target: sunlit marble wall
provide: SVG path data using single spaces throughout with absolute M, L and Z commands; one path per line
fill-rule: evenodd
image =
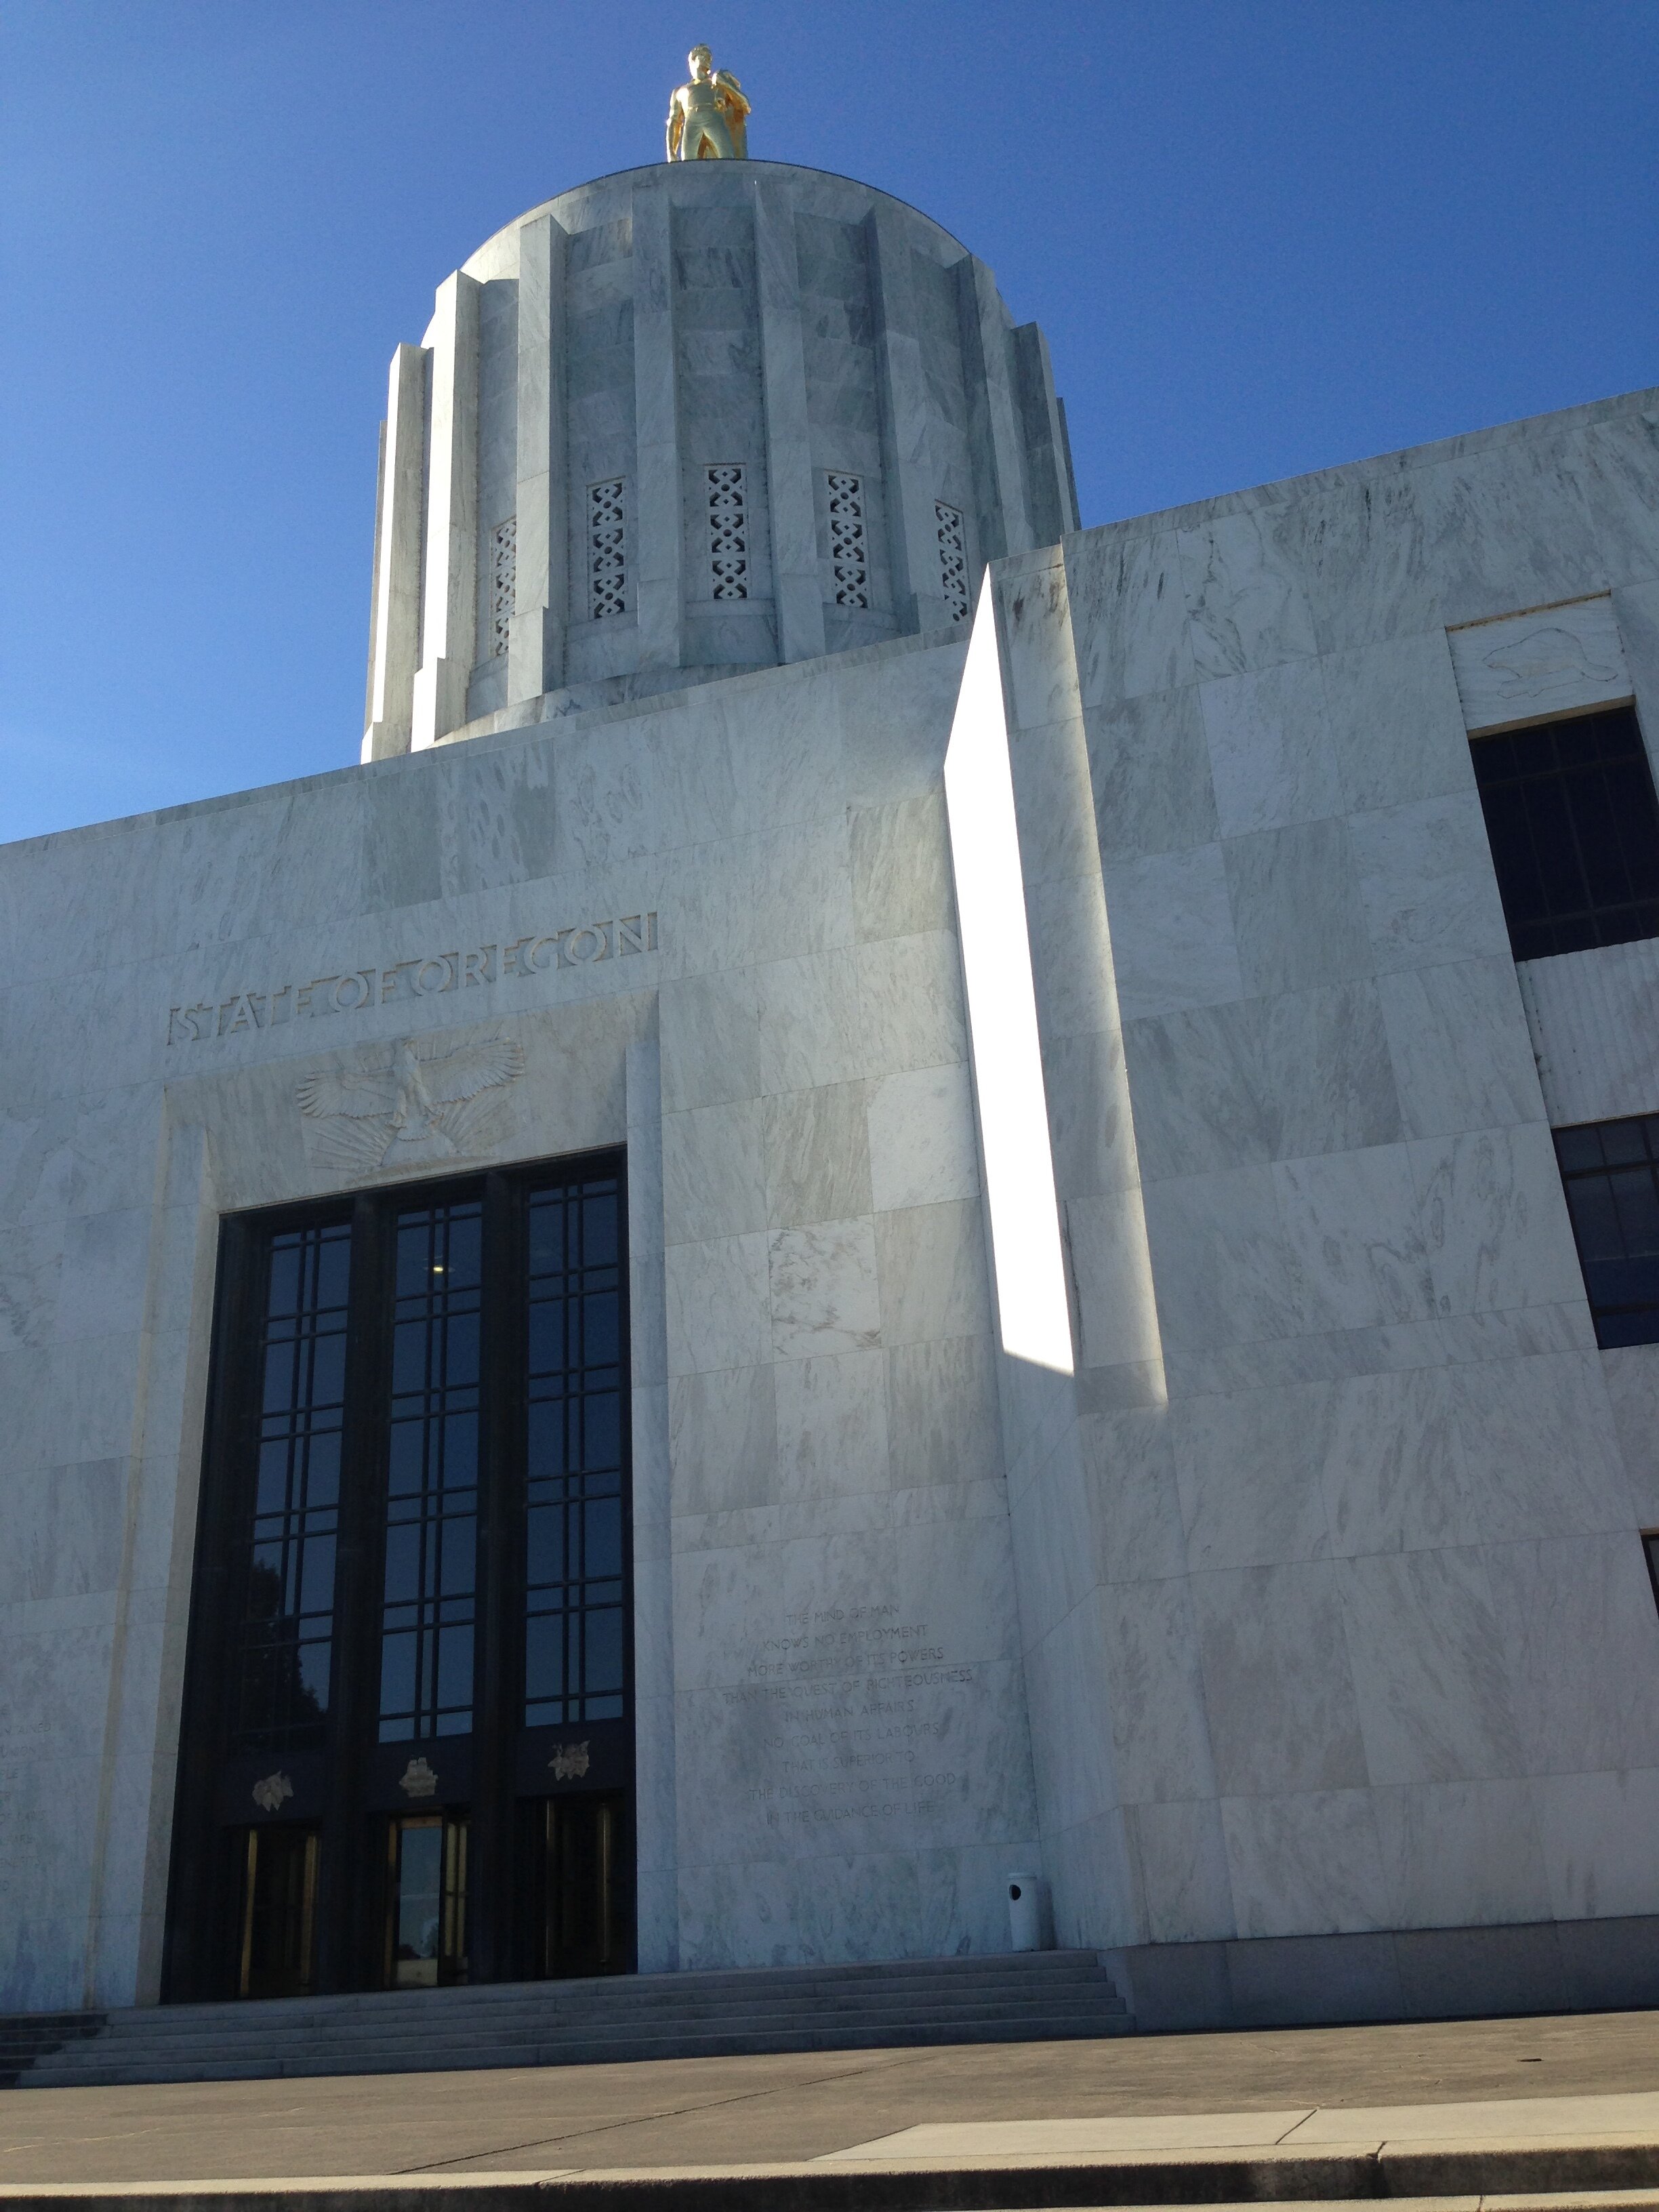
M 1651 392 L 1098 531 L 996 571 L 1054 1125 L 1079 1304 L 1074 1421 L 1053 1378 L 1013 1377 L 1010 1480 L 1040 1800 L 1062 1940 L 1122 1944 L 1568 1918 L 1659 1910 L 1659 1876 L 1645 1842 L 1659 1804 L 1659 1627 L 1637 1532 L 1659 1517 L 1659 1351 L 1596 1351 L 1534 1060 L 1593 984 L 1611 1004 L 1556 1119 L 1659 1109 L 1659 1040 L 1642 945 L 1534 964 L 1530 1033 L 1490 862 L 1448 630 L 1587 595 L 1607 594 L 1650 744 L 1659 738 L 1659 424 Z M 1109 950 L 1079 966 L 1091 872 L 1103 890 Z M 1125 1290 L 1124 1250 L 1144 1220 L 1152 1295 Z M 1597 697 L 1522 702 L 1512 719 Z

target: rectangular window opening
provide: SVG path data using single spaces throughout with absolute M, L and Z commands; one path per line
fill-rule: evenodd
M 1659 1115 L 1556 1129 L 1553 1134 L 1597 1340 L 1603 1349 L 1659 1341 Z
M 1514 957 L 1519 962 L 1659 935 L 1659 803 L 1634 708 L 1623 706 L 1470 740 L 1475 775 Z

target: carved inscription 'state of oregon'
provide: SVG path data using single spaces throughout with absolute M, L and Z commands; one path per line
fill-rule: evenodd
M 199 1042 L 245 1031 L 264 1030 L 300 1020 L 433 996 L 477 985 L 488 985 L 552 969 L 576 968 L 658 950 L 657 915 L 651 911 L 521 938 L 512 943 L 444 951 L 392 964 L 345 969 L 264 991 L 240 990 L 222 1002 L 172 1006 L 168 1013 L 167 1043 Z
M 950 1692 L 975 1680 L 972 1666 L 948 1664 L 944 1646 L 931 1639 L 927 1623 L 902 1621 L 896 1603 L 807 1608 L 785 1615 L 783 1633 L 765 1638 L 747 1660 L 744 1682 L 723 1692 L 728 1705 L 767 1706 L 783 1738 L 777 1783 L 750 1791 L 770 1826 L 935 1814 L 969 1778 L 944 1748 L 957 1735 Z

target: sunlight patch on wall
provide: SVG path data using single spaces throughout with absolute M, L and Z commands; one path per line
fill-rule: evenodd
M 1056 1371 L 1073 1372 L 1073 1347 L 1048 1125 L 992 588 L 988 581 L 981 591 L 945 764 L 944 775 L 1002 1346 L 1007 1353 Z

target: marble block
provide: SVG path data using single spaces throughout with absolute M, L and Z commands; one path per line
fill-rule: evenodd
M 1629 699 L 1632 687 L 1611 599 L 1604 595 L 1450 630 L 1449 639 L 1467 726 L 1473 734 Z

